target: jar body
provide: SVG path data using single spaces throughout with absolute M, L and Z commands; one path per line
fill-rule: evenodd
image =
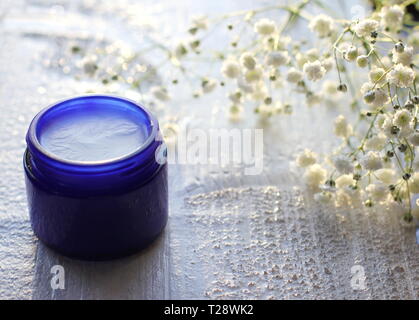
M 33 230 L 40 240 L 53 249 L 66 256 L 87 260 L 104 260 L 122 257 L 136 252 L 150 244 L 164 230 L 168 217 L 167 151 L 159 129 L 158 120 L 143 107 L 135 102 L 120 97 L 104 95 L 87 95 L 64 100 L 44 109 L 37 114 L 30 124 L 26 138 L 27 146 L 23 161 L 30 218 Z
M 24 162 L 26 186 L 31 225 L 38 238 L 49 247 L 66 256 L 86 260 L 105 260 L 118 258 L 132 254 L 142 249 L 151 243 L 163 231 L 168 219 L 168 201 L 167 164 L 162 165 L 150 180 L 134 189 L 100 195 L 84 196 L 58 193 L 54 190 L 48 190 L 45 183 L 35 178 L 26 159 Z

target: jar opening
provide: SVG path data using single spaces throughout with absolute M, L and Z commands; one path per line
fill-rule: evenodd
M 112 192 L 116 189 L 127 189 L 139 186 L 151 179 L 162 166 L 156 158 L 156 154 L 163 142 L 157 120 L 143 107 L 127 99 L 105 95 L 89 95 L 74 98 L 59 102 L 43 110 L 35 117 L 30 126 L 27 134 L 28 160 L 23 163 L 28 172 L 34 179 L 52 189 L 67 193 L 101 194 L 107 192 Z
M 60 102 L 40 112 L 33 121 L 28 133 L 28 138 L 36 150 L 50 158 L 63 162 L 83 165 L 108 163 L 128 157 L 144 149 L 155 138 L 155 120 L 147 111 L 131 101 L 113 96 L 97 95 L 91 95 L 74 98 Z

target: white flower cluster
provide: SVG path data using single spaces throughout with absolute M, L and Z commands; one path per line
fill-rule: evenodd
M 376 20 L 370 19 L 365 19 L 360 21 L 354 26 L 354 30 L 357 36 L 360 37 L 370 37 L 373 32 L 377 31 L 379 24 Z
M 334 124 L 334 134 L 342 140 L 342 144 L 328 161 L 311 156 L 314 152 L 307 149 L 296 157 L 296 164 L 305 170 L 304 175 L 307 185 L 318 191 L 313 197 L 320 203 L 333 203 L 338 206 L 355 205 L 361 203 L 368 207 L 378 204 L 382 204 L 389 208 L 397 207 L 402 215 L 404 222 L 411 222 L 415 215 L 419 219 L 419 208 L 412 206 L 412 195 L 419 192 L 419 160 L 415 158 L 419 145 L 419 128 L 418 124 L 419 98 L 415 82 L 418 76 L 414 66 L 418 56 L 419 41 L 415 40 L 419 37 L 412 32 L 410 39 L 396 41 L 387 56 L 375 47 L 380 38 L 395 39 L 388 34 L 398 32 L 403 26 L 404 9 L 399 5 L 383 6 L 379 13 L 369 18 L 353 22 L 333 44 L 336 56 L 348 62 L 356 61 L 356 67 L 368 69 L 368 81 L 362 84 L 359 89 L 364 104 L 368 106 L 367 111 L 361 111 L 363 121 L 367 126 L 358 125 L 361 129 L 355 130 L 348 119 L 342 115 L 336 118 Z M 323 79 L 325 71 L 319 61 L 305 61 L 303 70 L 308 80 L 315 81 Z M 328 36 L 326 20 L 319 22 L 317 16 L 310 24 L 310 28 L 321 37 Z M 326 81 L 323 86 L 324 92 L 331 96 L 334 92 L 333 87 Z M 302 77 L 293 69 L 288 72 L 300 82 Z M 341 83 L 337 90 L 345 92 L 347 86 Z M 344 42 L 346 33 L 352 37 L 351 43 Z
M 334 68 L 334 59 L 327 53 L 320 53 L 318 49 L 313 48 L 305 51 L 300 50 L 300 41 L 293 41 L 288 37 L 281 34 L 275 21 L 265 18 L 255 21 L 253 29 L 258 39 L 253 48 L 246 50 L 239 55 L 230 55 L 225 58 L 221 67 L 221 73 L 226 79 L 227 86 L 236 86 L 228 95 L 232 103 L 230 107 L 230 116 L 236 118 L 249 102 L 253 104 L 255 112 L 265 119 L 281 113 L 289 114 L 292 109 L 289 103 L 280 100 L 275 91 L 286 85 L 291 86 L 296 93 L 300 92 L 304 94 L 307 105 L 319 104 L 325 99 L 332 99 L 328 96 L 334 95 L 334 100 L 337 96 L 337 85 L 332 82 L 323 88 L 325 94 L 309 89 L 309 82 L 316 82 L 324 78 L 327 72 Z M 325 38 L 332 37 L 336 30 L 334 21 L 331 17 L 324 15 L 319 15 L 310 22 L 310 28 L 320 37 Z
M 401 26 L 404 15 L 404 10 L 401 6 L 397 5 L 392 5 L 394 6 L 384 6 L 381 10 L 380 14 L 381 20 L 381 25 L 387 30 L 392 31 L 390 30 L 397 31 Z
M 322 104 L 337 107 L 341 106 L 342 114 L 336 118 L 331 129 L 341 144 L 331 155 L 322 158 L 313 151 L 306 149 L 296 157 L 296 164 L 304 170 L 303 176 L 308 186 L 318 191 L 314 198 L 323 203 L 332 202 L 339 206 L 363 203 L 368 207 L 381 203 L 390 208 L 395 203 L 404 210 L 404 219 L 411 222 L 415 208 L 410 205 L 412 194 L 419 191 L 419 161 L 415 156 L 419 147 L 419 128 L 418 124 L 419 94 L 417 87 L 417 73 L 419 41 L 419 32 L 404 28 L 405 4 L 396 5 L 393 1 L 383 0 L 379 9 L 368 17 L 351 21 L 336 19 L 325 14 L 303 15 L 304 4 L 296 7 L 294 14 L 309 19 L 308 28 L 317 38 L 313 49 L 307 45 L 311 42 L 308 36 L 302 41 L 288 37 L 281 23 L 263 16 L 264 10 L 249 11 L 244 19 L 246 27 L 250 23 L 253 42 L 241 45 L 240 38 L 233 38 L 231 51 L 220 53 L 222 81 L 209 77 L 201 78 L 201 94 L 208 94 L 223 85 L 231 104 L 228 110 L 230 118 L 237 120 L 246 108 L 253 108 L 254 112 L 264 120 L 281 113 L 288 114 L 293 110 L 290 103 L 282 100 L 281 88 L 293 93 L 284 96 L 303 95 L 307 106 Z M 172 54 L 175 65 L 189 53 L 199 51 L 200 41 L 195 39 L 189 42 L 178 44 Z M 194 20 L 191 27 L 192 33 L 198 33 L 208 29 L 208 21 L 202 17 Z M 168 90 L 163 87 L 151 88 L 152 95 L 163 102 L 170 98 Z M 236 29 L 235 24 L 230 24 L 229 30 Z M 355 125 L 354 118 L 361 119 Z M 351 110 L 356 116 L 350 115 Z
M 310 21 L 309 26 L 310 29 L 318 34 L 318 36 L 322 38 L 325 37 L 331 36 L 333 31 L 334 31 L 334 22 L 332 18 L 326 15 L 322 14 L 315 17 Z

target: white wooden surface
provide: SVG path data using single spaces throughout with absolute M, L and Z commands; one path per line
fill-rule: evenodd
M 319 152 L 330 150 L 331 119 L 341 112 L 345 105 L 334 108 L 308 109 L 296 103 L 296 114 L 278 119 L 265 129 L 265 168 L 262 175 L 245 177 L 239 169 L 226 168 L 222 170 L 205 167 L 170 165 L 170 220 L 165 232 L 150 248 L 134 256 L 117 261 L 96 263 L 71 260 L 56 254 L 39 243 L 30 230 L 27 212 L 21 158 L 25 146 L 24 137 L 28 124 L 37 111 L 54 100 L 83 92 L 84 86 L 57 68 L 44 66 L 45 58 L 53 56 L 63 43 L 73 41 L 74 37 L 88 36 L 95 28 L 102 28 L 106 36 L 118 37 L 124 40 L 136 38 L 118 15 L 111 19 L 106 7 L 111 1 L 96 1 L 95 11 L 87 10 L 80 1 L 23 0 L 19 1 L 2 1 L 0 5 L 0 222 L 0 299 L 115 299 L 260 298 L 285 299 L 304 298 L 417 299 L 419 294 L 419 247 L 415 242 L 415 229 L 402 229 L 397 218 L 385 212 L 342 209 L 325 211 L 310 200 L 296 174 L 292 174 L 288 164 L 297 151 L 307 146 L 315 147 Z M 159 17 L 162 30 L 181 28 L 193 13 L 212 12 L 260 6 L 266 2 L 207 2 L 191 1 L 157 4 L 145 0 L 141 5 L 143 14 L 150 17 Z M 196 125 L 229 127 L 221 112 L 224 99 L 222 94 L 202 100 L 183 99 L 159 113 L 166 115 L 179 113 Z M 51 267 L 58 264 L 66 268 L 65 290 L 51 290 Z M 366 289 L 358 291 L 351 288 L 351 268 L 358 264 L 365 269 Z M 241 127 L 255 126 L 254 120 L 248 120 Z M 54 18 L 57 14 L 69 20 Z M 131 5 L 141 2 L 125 1 Z

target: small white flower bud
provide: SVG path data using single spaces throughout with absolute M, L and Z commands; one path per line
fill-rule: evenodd
M 401 64 L 398 64 L 394 66 L 394 67 L 387 75 L 387 81 L 388 81 L 393 85 L 397 86 L 401 88 L 406 88 L 412 85 L 414 81 L 415 77 L 415 72 L 409 67 L 405 66 Z
M 395 48 L 396 52 L 401 53 L 405 52 L 404 51 L 404 47 L 405 48 L 403 43 L 401 42 L 399 42 L 395 44 Z
M 365 102 L 368 103 L 372 103 L 375 99 L 375 92 L 374 90 L 370 90 L 365 93 L 363 97 Z
M 287 64 L 290 60 L 290 58 L 287 51 L 279 51 L 275 52 L 271 52 L 266 58 L 266 64 L 272 66 L 276 67 Z
M 240 72 L 240 68 L 239 64 L 235 61 L 231 60 L 228 60 L 223 63 L 223 65 L 221 71 L 224 76 L 230 78 L 236 78 L 239 76 Z
M 320 61 L 316 60 L 318 61 L 304 63 L 303 70 L 309 80 L 314 81 L 316 81 L 322 78 L 326 72 L 326 69 L 321 65 Z
M 354 46 L 350 46 L 352 47 L 349 47 L 345 54 L 345 59 L 349 61 L 354 61 L 358 56 L 358 48 Z
M 382 76 L 385 74 L 385 70 L 382 68 L 374 68 L 370 70 L 369 74 L 369 78 L 372 83 L 375 83 L 379 81 L 381 82 L 385 81 L 384 77 Z
M 254 27 L 255 31 L 256 32 L 263 36 L 266 36 L 271 34 L 275 32 L 277 28 L 275 22 L 269 19 L 263 18 L 256 22 Z
M 296 83 L 302 80 L 303 76 L 302 72 L 294 68 L 290 68 L 287 73 L 287 74 L 286 78 L 288 82 L 295 83 Z
M 347 85 L 342 83 L 341 83 L 337 86 L 337 90 L 341 92 L 347 92 Z
M 373 171 L 377 170 L 382 168 L 383 166 L 380 154 L 377 152 L 369 151 L 368 153 L 361 158 L 360 162 L 361 164 L 366 170 Z
M 203 79 L 202 84 L 201 82 L 202 89 L 204 93 L 209 93 L 213 91 L 216 88 L 217 82 L 215 79 Z
M 254 69 L 256 65 L 256 61 L 254 57 L 251 53 L 247 52 L 246 52 L 241 55 L 240 60 L 241 65 L 250 70 Z
M 394 124 L 395 125 L 399 127 L 404 127 L 408 125 L 409 125 L 411 118 L 411 113 L 407 110 L 403 109 L 396 112 L 395 116 L 394 114 L 394 118 L 393 122 Z
M 362 68 L 366 67 L 368 63 L 368 57 L 365 55 L 362 55 L 358 56 L 358 57 L 356 61 L 358 66 Z

